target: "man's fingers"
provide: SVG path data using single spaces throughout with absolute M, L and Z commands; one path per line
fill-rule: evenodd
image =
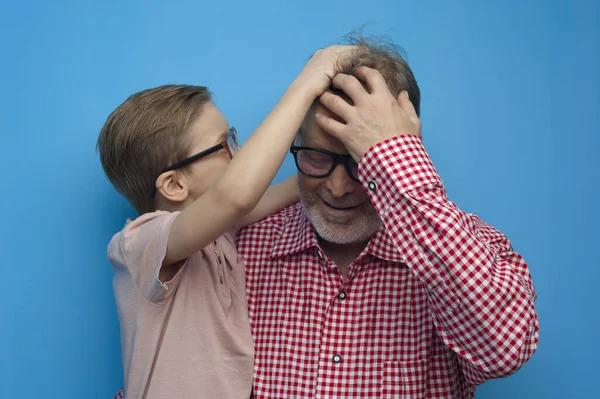
M 315 112 L 315 118 L 318 125 L 323 131 L 339 139 L 343 135 L 346 128 L 346 125 L 328 116 L 321 112 Z
M 360 79 L 366 83 L 369 90 L 372 94 L 381 91 L 389 90 L 385 81 L 385 80 L 379 71 L 365 66 L 357 68 L 355 75 Z
M 398 103 L 403 110 L 408 113 L 411 118 L 414 116 L 418 118 L 416 111 L 413 104 L 412 103 L 409 98 L 408 92 L 407 91 L 403 91 L 399 93 L 397 100 Z
M 334 77 L 332 81 L 332 85 L 336 88 L 342 90 L 355 104 L 359 104 L 364 97 L 370 95 L 365 89 L 358 79 L 354 76 L 341 73 L 337 73 Z
M 320 96 L 319 101 L 322 105 L 328 109 L 333 113 L 345 121 L 347 121 L 351 118 L 353 111 L 353 107 L 344 100 L 344 99 L 339 96 L 329 92 L 325 92 Z
M 410 120 L 415 126 L 418 130 L 418 134 L 420 135 L 420 131 L 421 127 L 420 120 L 417 114 L 413 104 L 410 100 L 409 96 L 407 91 L 403 91 L 398 95 L 397 102 L 399 105 L 406 113 Z

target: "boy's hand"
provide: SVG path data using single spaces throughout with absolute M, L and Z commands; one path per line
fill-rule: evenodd
M 334 45 L 324 49 L 320 49 L 315 52 L 309 60 L 301 72 L 296 81 L 308 86 L 315 98 L 320 95 L 328 89 L 336 72 L 336 66 L 339 58 L 345 54 L 351 53 L 357 46 L 341 45 Z

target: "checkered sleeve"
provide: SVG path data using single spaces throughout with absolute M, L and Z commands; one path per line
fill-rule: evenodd
M 474 215 L 466 214 L 446 198 L 445 189 L 420 139 L 414 136 L 401 136 L 390 139 L 371 148 L 360 162 L 359 176 L 403 259 L 412 272 L 426 286 L 437 332 L 446 345 L 456 353 L 465 377 L 475 386 L 493 378 L 505 377 L 517 371 L 532 355 L 536 349 L 539 335 L 539 326 L 534 304 L 535 292 L 527 265 L 504 235 Z

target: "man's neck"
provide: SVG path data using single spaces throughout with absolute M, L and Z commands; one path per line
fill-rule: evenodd
M 348 271 L 348 267 L 353 260 L 357 258 L 366 246 L 368 242 L 345 244 L 338 244 L 329 242 L 319 238 L 319 244 L 324 253 L 338 266 L 340 272 L 345 279 Z

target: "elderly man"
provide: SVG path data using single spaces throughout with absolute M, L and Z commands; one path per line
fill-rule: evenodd
M 255 347 L 254 397 L 259 398 L 473 398 L 476 384 L 515 373 L 531 356 L 537 347 L 539 328 L 534 304 L 535 292 L 527 265 L 502 233 L 451 203 L 421 140 L 419 114 L 420 92 L 411 69 L 394 47 L 360 39 L 356 53 L 339 61 L 339 74 L 334 78 L 332 91 L 322 95 L 308 113 L 292 149 L 297 167 L 302 202 L 240 232 L 237 246 L 247 265 L 248 308 Z

